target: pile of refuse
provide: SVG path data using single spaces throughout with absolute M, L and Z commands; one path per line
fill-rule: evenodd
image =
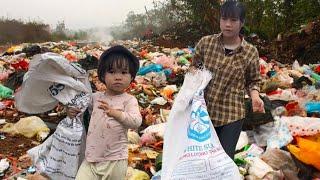
M 54 130 L 56 124 L 66 116 L 65 109 L 59 105 L 50 112 L 34 115 L 22 113 L 16 110 L 13 97 L 22 83 L 24 74 L 28 70 L 28 66 L 34 55 L 46 52 L 54 52 L 62 55 L 72 63 L 77 63 L 88 71 L 93 91 L 105 91 L 105 86 L 98 81 L 97 72 L 98 59 L 102 52 L 110 46 L 116 44 L 124 45 L 139 58 L 141 67 L 135 80 L 128 89 L 129 93 L 135 96 L 138 100 L 143 120 L 141 127 L 137 130 L 128 130 L 128 136 L 129 142 L 128 146 L 129 152 L 127 179 L 132 180 L 151 179 L 161 168 L 164 131 L 171 108 L 192 60 L 194 48 L 165 48 L 153 45 L 147 41 L 132 40 L 130 41 L 117 41 L 106 45 L 95 43 L 51 42 L 39 44 L 23 44 L 9 48 L 0 57 L 0 142 L 13 151 L 22 150 L 20 154 L 10 154 L 8 150 L 0 150 L 0 178 L 18 177 L 23 180 L 36 176 L 42 176 L 35 171 L 30 159 L 24 154 L 27 150 L 43 142 Z M 260 72 L 263 78 L 260 94 L 265 103 L 266 114 L 253 113 L 250 109 L 250 98 L 247 97 L 247 110 L 245 123 L 237 147 L 237 153 L 234 160 L 238 166 L 241 173 L 245 179 L 313 179 L 320 178 L 320 64 L 301 65 L 297 62 L 290 64 L 283 64 L 260 57 Z M 30 139 L 24 143 L 20 141 L 11 142 L 13 137 Z

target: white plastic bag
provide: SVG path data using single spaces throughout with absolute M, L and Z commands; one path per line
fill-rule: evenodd
M 184 83 L 174 103 L 170 113 L 164 137 L 164 146 L 161 179 L 166 180 L 172 179 L 187 180 L 201 180 L 208 179 L 212 180 L 219 179 L 230 180 L 240 179 L 240 174 L 238 168 L 229 156 L 223 150 L 208 114 L 203 94 L 204 89 L 212 78 L 212 76 L 210 72 L 206 70 L 200 70 L 193 74 L 186 74 Z
M 85 132 L 82 121 L 82 114 L 87 108 L 91 100 L 91 89 L 87 74 L 84 70 L 68 62 L 65 58 L 60 55 L 52 53 L 47 53 L 35 56 L 31 62 L 30 67 L 24 78 L 21 91 L 19 91 L 15 97 L 16 103 L 16 107 L 21 111 L 29 113 L 41 113 L 53 109 L 59 102 L 65 105 L 75 107 L 80 109 L 82 113 L 78 114 L 75 118 L 71 119 L 67 117 L 60 122 L 57 127 L 55 132 L 43 143 L 29 150 L 28 153 L 32 158 L 37 170 L 47 175 L 52 179 L 75 179 L 79 167 L 84 157 L 85 141 Z

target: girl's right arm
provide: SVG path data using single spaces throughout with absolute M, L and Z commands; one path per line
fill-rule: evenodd
M 141 125 L 142 121 L 142 117 L 140 113 L 138 102 L 136 98 L 135 97 L 131 97 L 128 102 L 125 103 L 125 106 L 124 111 L 116 109 L 112 109 L 108 104 L 108 103 L 101 100 L 99 102 L 102 104 L 98 107 L 101 109 L 103 109 L 108 116 L 112 117 L 121 123 L 125 128 L 136 129 Z

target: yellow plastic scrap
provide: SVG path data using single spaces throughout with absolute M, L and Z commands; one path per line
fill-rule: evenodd
M 317 138 L 311 139 L 313 138 L 308 139 L 300 137 L 298 137 L 296 138 L 297 142 L 297 145 L 294 145 L 290 144 L 287 146 L 290 152 L 299 160 L 305 163 L 313 166 L 319 170 L 320 170 L 320 140 Z
M 145 172 L 137 169 L 133 169 L 132 167 L 128 167 L 127 174 L 127 178 L 125 179 L 130 180 L 150 180 L 150 179 L 149 175 Z
M 9 50 L 8 48 L 6 52 L 9 53 L 13 53 L 20 50 L 21 52 L 22 48 L 21 46 L 13 46 L 9 48 Z
M 14 135 L 16 134 L 20 134 L 28 138 L 33 138 L 31 137 L 37 136 L 37 140 L 40 141 L 44 139 L 49 134 L 50 130 L 44 122 L 38 117 L 34 116 L 29 116 L 31 117 L 22 118 L 16 123 L 15 124 L 11 123 L 7 123 L 0 131 L 3 132 L 9 133 Z

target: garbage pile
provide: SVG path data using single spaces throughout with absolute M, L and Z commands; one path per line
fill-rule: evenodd
M 319 178 L 320 162 L 320 64 L 303 65 L 296 62 L 292 64 L 284 64 L 274 61 L 269 62 L 265 57 L 260 58 L 260 72 L 263 78 L 260 94 L 265 103 L 266 114 L 258 114 L 250 111 L 250 99 L 247 97 L 247 113 L 243 131 L 237 145 L 237 153 L 234 160 L 238 166 L 241 173 L 245 179 L 278 179 Z M 0 178 L 17 177 L 27 179 L 33 176 L 42 176 L 35 172 L 30 159 L 25 155 L 25 151 L 41 143 L 49 134 L 53 132 L 56 124 L 66 116 L 64 108 L 58 105 L 54 110 L 38 115 L 31 115 L 20 112 L 15 109 L 13 97 L 18 90 L 23 80 L 24 73 L 28 70 L 28 65 L 34 55 L 45 52 L 53 52 L 61 54 L 72 63 L 78 63 L 88 71 L 93 91 L 105 91 L 105 86 L 98 81 L 97 72 L 98 59 L 101 54 L 108 46 L 99 44 L 69 43 L 63 42 L 57 43 L 50 42 L 39 44 L 23 44 L 11 47 L 0 57 L 0 142 L 13 151 L 21 151 L 21 154 L 13 154 L 0 148 Z M 153 45 L 146 41 L 131 40 L 113 42 L 109 45 L 118 44 L 124 45 L 136 55 L 140 60 L 141 67 L 135 80 L 130 86 L 127 91 L 135 96 L 138 100 L 143 120 L 141 127 L 137 130 L 129 130 L 128 135 L 129 142 L 128 146 L 129 152 L 127 180 L 150 179 L 161 169 L 161 164 L 164 132 L 167 119 L 176 96 L 183 82 L 186 73 L 192 60 L 194 48 L 165 48 Z M 27 142 L 22 143 L 14 138 L 20 138 Z

